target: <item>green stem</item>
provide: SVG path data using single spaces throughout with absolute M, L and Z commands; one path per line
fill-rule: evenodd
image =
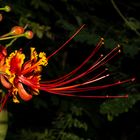
M 12 36 L 1 38 L 0 37 L 0 41 L 5 40 L 16 38 L 23 37 L 24 35 L 25 34 L 22 34 L 18 35 Z
M 7 48 L 13 44 L 17 39 L 18 38 L 13 38 L 15 39 L 11 40 L 11 42 L 7 44 L 6 44 L 5 48 Z
M 67 127 L 69 123 L 68 121 L 67 123 L 65 123 L 64 127 L 61 129 L 59 134 L 56 139 L 57 140 L 59 140 L 62 135 L 63 138 L 63 134 L 60 132 L 64 132 Z
M 0 10 L 5 10 L 4 6 L 3 8 L 0 8 Z
M 118 8 L 115 3 L 114 0 L 111 0 L 111 2 L 113 6 L 121 17 L 125 22 L 127 25 L 128 26 L 129 26 L 131 30 L 133 30 L 139 37 L 140 35 L 140 34 L 136 29 L 136 28 L 132 26 L 129 22 L 123 15 Z
M 2 110 L 0 113 L 0 140 L 5 140 L 6 134 L 7 134 L 8 124 L 8 114 L 7 110 Z
M 0 36 L 0 38 L 2 38 L 12 35 L 10 31 L 9 33 L 3 34 L 5 35 Z

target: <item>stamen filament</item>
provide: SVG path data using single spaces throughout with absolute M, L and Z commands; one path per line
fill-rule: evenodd
M 94 90 L 98 90 L 113 86 L 119 85 L 124 83 L 129 82 L 133 80 L 133 77 L 132 79 L 128 79 L 123 81 L 121 81 L 114 83 L 104 85 L 100 86 L 93 86 L 83 87 L 79 88 L 78 86 L 78 88 L 73 86 L 72 88 L 72 86 L 68 86 L 55 88 L 43 87 L 44 86 L 39 87 L 43 90 L 48 91 L 48 90 L 51 91 L 49 90 L 54 91 L 58 91 L 62 93 L 64 92 L 65 93 L 69 92 L 74 93 L 88 91 Z M 67 90 L 68 89 L 70 90 Z
M 72 76 L 73 73 L 65 78 L 64 77 L 61 81 L 59 78 L 59 81 L 55 82 L 55 86 L 53 83 L 51 85 L 48 81 L 48 86 L 53 86 L 51 87 L 56 86 L 54 87 L 59 86 L 61 86 L 72 82 L 84 76 L 98 68 L 105 64 L 111 59 L 118 54 L 119 51 L 117 51 L 114 55 L 113 53 L 121 46 L 117 46 L 117 47 L 113 49 L 113 50 L 100 60 L 100 58 L 96 61 L 97 62 L 90 67 L 90 68 L 81 74 L 80 74 L 77 76 L 69 80 L 65 81 L 67 79 L 71 76 Z M 111 55 L 113 56 L 110 56 Z
M 94 96 L 87 95 L 89 96 L 83 95 L 78 95 L 66 93 L 67 94 L 63 93 L 62 93 L 55 91 L 48 90 L 48 92 L 58 95 L 63 96 L 75 97 L 82 98 L 87 98 L 96 99 L 100 99 L 113 98 L 128 98 L 128 94 L 122 95 L 100 95 L 102 96 L 98 95 L 100 96 L 92 95 Z
M 81 28 L 82 30 L 85 25 L 86 24 L 84 24 L 70 37 L 61 47 L 60 47 L 54 52 L 49 56 L 47 58 L 49 59 L 59 51 L 69 43 L 81 30 Z
M 101 39 L 97 45 L 96 46 L 96 47 L 86 59 L 76 68 L 69 73 L 57 79 L 48 81 L 45 81 L 45 83 L 51 83 L 59 81 L 62 79 L 63 81 L 69 78 L 70 77 L 83 67 L 92 57 L 98 50 L 102 45 L 103 43 L 103 38 L 101 38 Z

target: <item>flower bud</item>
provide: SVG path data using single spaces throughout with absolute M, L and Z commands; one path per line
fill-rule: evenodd
M 4 9 L 6 12 L 10 12 L 11 11 L 11 7 L 7 5 L 4 7 Z
M 27 39 L 32 39 L 33 37 L 33 32 L 31 31 L 26 31 L 25 34 L 24 34 Z
M 20 26 L 14 26 L 11 30 L 11 34 L 13 35 L 17 35 L 25 33 L 24 32 L 24 28 Z

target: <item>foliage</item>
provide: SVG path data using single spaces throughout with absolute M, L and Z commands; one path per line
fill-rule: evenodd
M 10 138 L 15 139 L 15 138 L 17 139 L 24 140 L 24 139 L 28 140 L 32 139 L 41 140 L 87 140 L 87 138 L 85 138 L 85 135 L 88 129 L 86 122 L 83 122 L 80 118 L 83 114 L 82 108 L 79 108 L 75 106 L 71 106 L 70 111 L 69 113 L 65 112 L 59 112 L 58 116 L 55 119 L 52 123 L 50 129 L 44 128 L 46 129 L 38 130 L 38 128 L 34 129 L 31 129 L 29 128 L 25 130 L 26 129 L 21 129 L 18 133 L 17 135 L 10 136 Z M 75 132 L 71 131 L 74 129 L 77 131 Z M 81 138 L 80 136 L 81 134 Z M 88 140 L 90 140 L 89 138 Z M 81 132 L 83 133 L 80 133 Z
M 132 96 L 131 94 L 130 97 L 127 99 L 120 99 L 122 100 L 118 99 L 109 100 L 105 102 L 101 105 L 100 113 L 101 112 L 103 114 L 107 114 L 107 117 L 109 121 L 112 121 L 115 116 L 119 116 L 119 114 L 126 112 L 128 112 L 129 109 L 132 108 L 135 103 L 140 100 L 140 95 L 138 94 Z

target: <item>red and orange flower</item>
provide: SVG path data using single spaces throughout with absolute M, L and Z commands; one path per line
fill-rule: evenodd
M 19 96 L 22 100 L 27 101 L 31 99 L 33 95 L 38 95 L 40 90 L 41 90 L 54 94 L 66 96 L 75 96 L 87 98 L 125 98 L 129 96 L 127 95 L 114 95 L 98 96 L 94 95 L 88 96 L 82 94 L 82 92 L 94 90 L 103 89 L 108 87 L 117 85 L 134 80 L 134 78 L 109 84 L 98 86 L 93 86 L 92 83 L 96 82 L 109 76 L 109 74 L 106 74 L 106 69 L 100 72 L 94 76 L 83 82 L 78 84 L 73 84 L 75 81 L 86 76 L 92 72 L 105 65 L 106 63 L 120 52 L 120 47 L 119 45 L 106 55 L 105 56 L 101 55 L 99 57 L 88 69 L 83 72 L 79 74 L 78 75 L 79 72 L 87 63 L 98 51 L 101 47 L 104 42 L 103 41 L 103 37 L 96 46 L 88 57 L 76 68 L 69 73 L 59 78 L 53 80 L 47 81 L 42 81 L 41 78 L 41 74 L 42 68 L 43 66 L 47 66 L 48 62 L 52 56 L 69 43 L 69 41 L 73 39 L 73 38 L 84 26 L 84 25 L 79 29 L 77 30 L 75 34 L 58 49 L 48 57 L 46 55 L 43 51 L 38 54 L 35 49 L 36 48 L 31 48 L 31 52 L 30 59 L 26 61 L 25 60 L 25 55 L 22 51 L 22 49 L 16 50 L 13 52 L 8 56 L 7 53 L 6 48 L 0 46 L 0 81 L 3 86 L 7 89 L 8 89 L 8 95 L 12 95 L 13 97 L 13 101 L 16 103 L 20 102 L 19 101 Z M 79 92 L 79 95 L 74 93 Z
M 42 52 L 38 54 L 37 53 L 35 50 L 35 48 L 31 48 L 31 57 L 29 61 L 27 61 L 24 63 L 25 56 L 22 52 L 22 50 L 17 50 L 9 55 L 6 59 L 6 61 L 4 67 L 7 67 L 6 71 L 5 69 L 5 74 L 2 75 L 3 79 L 1 80 L 4 87 L 5 86 L 13 96 L 13 101 L 15 102 L 19 102 L 16 96 L 17 96 L 17 94 L 24 100 L 26 101 L 31 99 L 33 94 L 38 94 L 39 90 L 39 82 L 41 78 L 40 74 L 41 70 L 41 66 L 46 66 L 48 62 L 47 61 L 46 54 Z M 28 85 L 28 92 L 29 90 L 31 94 L 28 94 L 26 90 L 24 89 L 23 84 Z M 33 86 L 34 85 L 36 86 Z

